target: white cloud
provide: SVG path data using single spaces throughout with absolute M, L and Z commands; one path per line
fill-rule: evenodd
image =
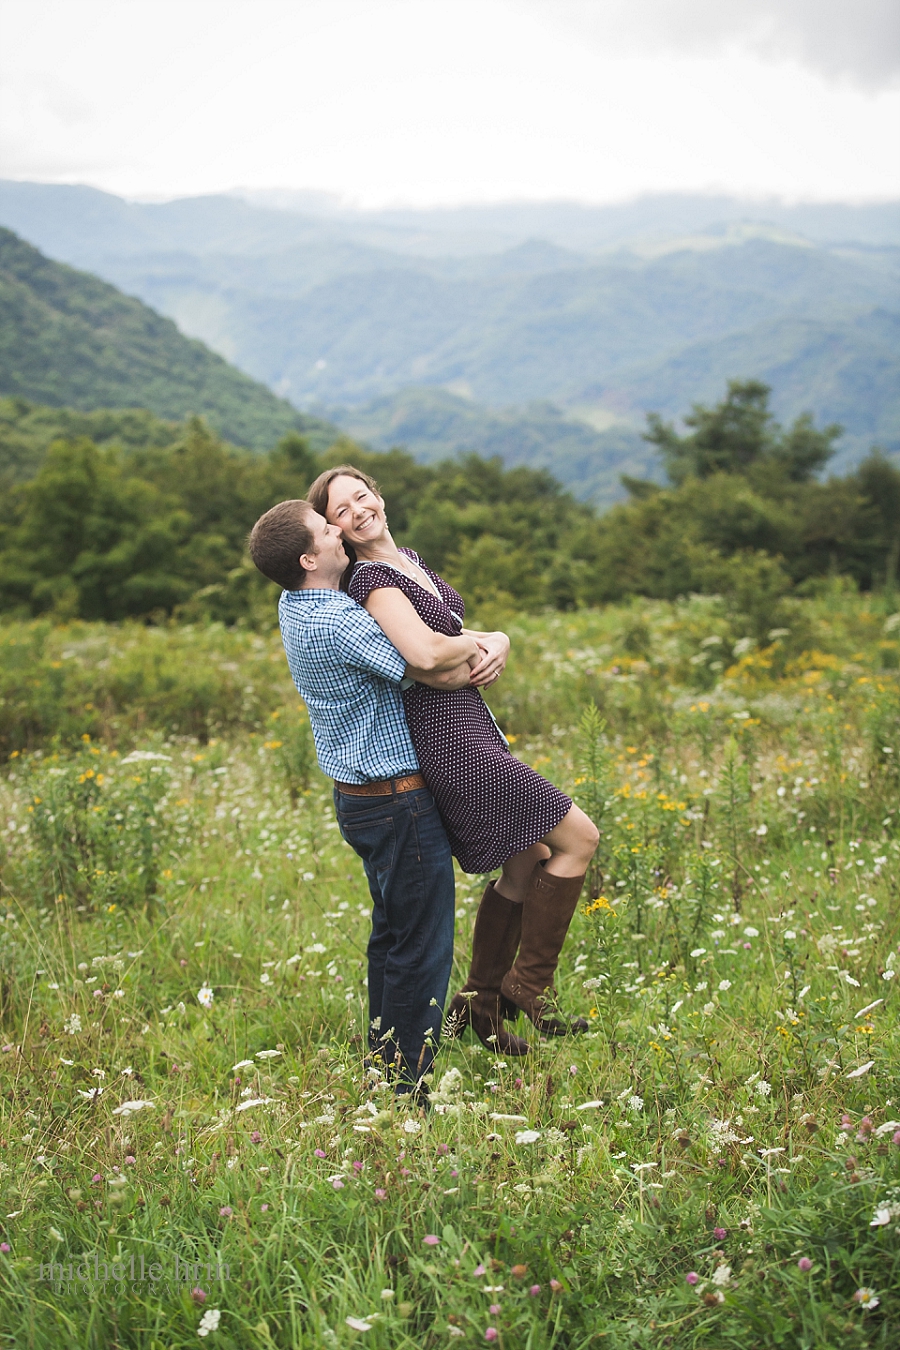
M 794 61 L 829 77 L 848 77 L 867 87 L 880 87 L 895 82 L 900 74 L 900 9 L 895 0 L 519 0 L 523 7 L 576 31 L 583 39 L 613 50 L 683 52 L 710 55 L 737 48 L 770 59 Z
M 616 0 L 593 4 L 562 0 L 185 0 L 0 0 L 0 176 L 93 183 L 127 195 L 173 195 L 276 186 L 329 190 L 368 205 L 559 197 L 614 201 L 642 191 L 725 189 L 733 192 L 833 199 L 889 196 L 900 192 L 895 128 L 900 118 L 900 88 L 869 89 L 830 78 L 783 33 L 814 33 L 815 25 L 751 24 L 754 15 L 812 13 L 812 1 Z M 837 0 L 820 0 L 827 13 L 850 10 Z M 720 23 L 720 9 L 742 23 Z

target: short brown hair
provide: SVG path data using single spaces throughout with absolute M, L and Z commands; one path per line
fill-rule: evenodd
M 248 538 L 248 548 L 254 564 L 266 577 L 287 590 L 300 590 L 306 583 L 307 573 L 298 560 L 303 554 L 315 553 L 313 532 L 309 524 L 309 517 L 314 508 L 308 500 L 293 499 L 280 502 L 257 520 Z
M 380 497 L 377 483 L 371 476 L 351 465 L 344 464 L 329 469 L 320 474 L 309 487 L 307 497 L 309 503 L 321 516 L 327 516 L 328 497 L 331 483 L 339 476 L 351 476 L 361 481 Z

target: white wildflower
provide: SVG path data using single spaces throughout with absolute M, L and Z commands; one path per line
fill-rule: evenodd
M 249 1068 L 255 1067 L 253 1059 L 245 1059 L 240 1061 L 233 1066 L 233 1071 L 236 1072 L 241 1069 L 251 1067 Z
M 217 1309 L 210 1309 L 204 1312 L 197 1330 L 198 1336 L 205 1337 L 219 1328 L 221 1317 L 221 1312 Z
M 256 1052 L 256 1059 L 273 1059 L 281 1056 L 282 1052 L 277 1049 L 267 1049 Z
M 319 942 L 317 942 L 309 946 L 306 950 L 309 952 L 317 954 L 324 954 L 327 949 L 325 945 Z
M 235 1109 L 236 1112 L 242 1112 L 248 1109 L 264 1105 L 270 1104 L 276 1099 L 269 1097 L 254 1098 L 241 1102 Z
M 759 937 L 759 931 L 757 928 L 748 925 L 743 930 L 744 936 L 751 938 Z
M 708 1016 L 712 1014 L 715 1010 L 715 1004 L 712 1002 L 708 1002 L 703 1005 L 702 1011 L 703 1015 Z
M 629 1097 L 627 1104 L 629 1109 L 633 1112 L 638 1113 L 643 1110 L 644 1103 L 644 1099 L 636 1094 Z
M 76 1013 L 72 1013 L 64 1024 L 64 1031 L 71 1036 L 81 1032 L 82 1028 L 82 1024 L 80 1016 Z
M 515 1143 L 519 1145 L 525 1145 L 535 1143 L 540 1137 L 540 1131 L 529 1129 L 515 1132 Z
M 698 958 L 706 953 L 706 948 L 699 947 L 694 949 L 690 953 L 691 958 Z
M 869 1072 L 874 1065 L 875 1061 L 871 1060 L 846 1074 L 846 1079 L 853 1079 L 860 1078 Z
M 268 985 L 272 983 L 272 979 L 268 972 L 263 972 L 260 976 L 260 983 L 264 985 Z
M 208 1009 L 212 1007 L 214 999 L 214 993 L 211 987 L 205 985 L 200 988 L 197 994 L 197 998 L 202 1007 Z
M 345 1318 L 345 1323 L 352 1329 L 359 1332 L 365 1332 L 371 1329 L 371 1323 L 365 1320 L 349 1316 Z
M 48 1229 L 48 1234 L 54 1241 L 59 1242 L 63 1241 L 63 1234 L 56 1228 L 51 1225 Z
M 724 979 L 719 982 L 718 987 L 719 991 L 725 992 L 731 988 L 731 981 L 727 979 Z
M 421 1130 L 422 1126 L 420 1121 L 408 1117 L 402 1124 L 402 1128 L 404 1132 L 410 1135 L 418 1134 Z
M 766 1098 L 770 1096 L 772 1091 L 771 1085 L 767 1080 L 763 1079 L 756 1083 L 754 1090 L 756 1094 Z
M 730 1281 L 732 1272 L 731 1267 L 727 1265 L 719 1265 L 712 1275 L 712 1283 L 719 1287 L 723 1287 L 728 1285 Z
M 119 1115 L 128 1116 L 146 1108 L 152 1108 L 155 1104 L 152 1100 L 146 1099 L 133 1099 L 122 1103 L 112 1111 L 112 1115 Z

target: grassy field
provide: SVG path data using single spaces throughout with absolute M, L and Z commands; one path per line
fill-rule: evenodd
M 510 620 L 515 656 L 490 700 L 517 753 L 582 801 L 603 831 L 598 864 L 562 956 L 561 1002 L 590 1018 L 587 1036 L 541 1044 L 526 1023 L 534 1053 L 505 1063 L 468 1038 L 441 1049 L 427 1115 L 395 1101 L 362 1067 L 368 896 L 357 858 L 341 841 L 277 639 L 239 631 L 15 625 L 0 628 L 0 878 L 0 1347 L 277 1347 L 436 1347 L 490 1343 L 512 1350 L 597 1347 L 892 1347 L 900 1343 L 900 1041 L 897 1025 L 900 698 L 897 602 L 833 589 L 801 603 L 759 645 L 746 636 L 746 623 L 715 598 Z M 482 878 L 458 876 L 456 978 L 462 980 Z

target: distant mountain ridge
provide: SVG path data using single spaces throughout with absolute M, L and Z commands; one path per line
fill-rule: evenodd
M 773 386 L 773 411 L 784 422 L 807 410 L 846 427 L 835 468 L 846 469 L 877 443 L 890 454 L 900 454 L 900 203 L 799 205 L 670 194 L 609 207 L 526 203 L 427 211 L 356 212 L 317 194 L 245 193 L 150 204 L 130 203 L 90 188 L 0 182 L 0 218 L 58 257 L 88 267 L 157 309 L 298 408 L 337 412 L 344 426 L 382 446 L 390 429 L 420 457 L 433 458 L 445 448 L 497 448 L 508 464 L 526 454 L 598 501 L 607 500 L 619 461 L 628 473 L 645 452 L 639 434 L 648 410 L 676 418 L 695 400 L 719 399 L 728 378 L 763 378 Z
M 17 397 L 47 405 L 88 410 L 99 408 L 141 408 L 176 422 L 193 413 L 204 415 L 218 432 L 236 444 L 267 449 L 289 430 L 320 431 L 321 423 L 301 414 L 262 385 L 232 367 L 198 341 L 185 337 L 171 321 L 91 275 L 50 260 L 10 231 L 0 227 L 0 395 Z

